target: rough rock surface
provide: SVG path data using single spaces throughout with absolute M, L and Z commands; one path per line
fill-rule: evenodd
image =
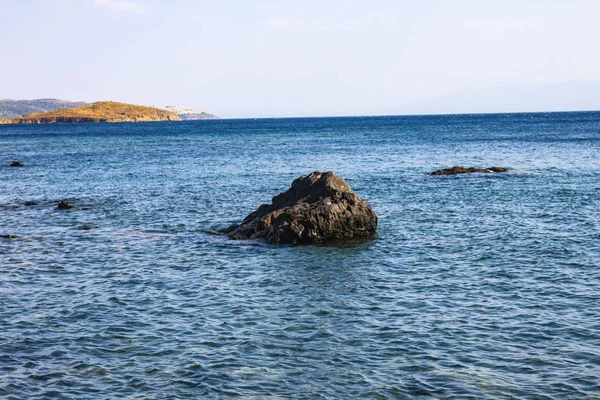
M 57 208 L 59 210 L 66 210 L 74 208 L 74 205 L 66 201 L 63 200 L 58 203 Z
M 467 168 L 460 166 L 453 166 L 455 167 L 444 169 L 438 170 L 431 173 L 431 175 L 452 175 L 468 173 L 499 173 L 506 172 L 508 168 L 497 167 L 481 168 L 477 168 L 473 167 Z
M 313 244 L 375 235 L 377 224 L 377 216 L 367 202 L 357 195 L 346 182 L 333 172 L 314 172 L 294 180 L 289 190 L 274 197 L 270 205 L 264 204 L 244 219 L 242 224 L 229 227 L 225 232 L 231 239 L 265 238 L 271 244 Z

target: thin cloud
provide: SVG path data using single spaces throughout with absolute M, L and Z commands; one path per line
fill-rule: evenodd
M 114 11 L 121 12 L 139 14 L 144 14 L 149 12 L 149 9 L 145 6 L 141 4 L 134 2 L 130 1 L 112 0 L 95 0 L 95 5 L 101 7 L 106 8 Z
M 540 29 L 542 26 L 540 19 L 516 19 L 494 18 L 486 18 L 484 19 L 477 20 L 473 23 L 476 26 L 492 32 L 499 32 L 511 30 L 526 31 Z
M 291 24 L 286 18 L 278 16 L 279 17 L 272 17 L 267 19 L 266 22 L 269 26 L 276 28 L 283 29 L 290 28 Z

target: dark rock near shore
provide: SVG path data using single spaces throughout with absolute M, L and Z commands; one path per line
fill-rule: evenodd
M 471 167 L 467 168 L 460 166 L 453 166 L 455 167 L 444 169 L 438 170 L 431 173 L 431 175 L 452 175 L 470 173 L 499 173 L 506 172 L 507 168 L 500 167 L 480 168 Z
M 274 197 L 270 205 L 264 204 L 244 219 L 242 224 L 229 227 L 225 232 L 231 239 L 242 239 L 265 238 L 267 242 L 275 244 L 312 244 L 372 236 L 376 233 L 377 216 L 367 202 L 355 193 L 346 182 L 333 172 L 315 172 L 294 180 L 289 190 Z
M 74 208 L 74 205 L 63 200 L 58 203 L 57 208 L 59 210 L 66 210 Z
M 22 204 L 25 206 L 33 206 L 38 205 L 38 203 L 34 201 L 27 201 Z
M 10 167 L 24 167 L 24 163 L 23 165 L 21 162 L 14 160 L 16 161 L 13 161 L 10 165 Z
M 5 239 L 17 239 L 18 237 L 17 235 L 11 234 L 5 234 L 0 236 L 1 237 Z

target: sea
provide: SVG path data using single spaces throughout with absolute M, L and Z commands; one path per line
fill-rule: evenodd
M 600 399 L 600 112 L 513 114 L 265 119 L 140 123 L 0 126 L 0 235 L 0 313 L 0 399 Z M 372 239 L 332 245 L 276 246 L 259 240 L 233 241 L 217 233 L 290 187 L 292 180 L 315 171 L 334 171 L 373 207 L 379 218 L 378 233 Z M 431 171 L 456 165 L 510 168 L 507 173 L 430 176 Z M 61 199 L 75 205 L 71 210 L 56 209 Z M 14 159 L 24 164 L 22 168 L 8 167 Z

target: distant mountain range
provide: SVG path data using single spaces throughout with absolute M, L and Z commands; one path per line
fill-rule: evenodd
M 518 112 L 584 111 L 600 110 L 600 81 L 572 81 L 546 84 L 507 84 L 481 88 L 467 88 L 454 92 L 414 103 L 399 110 L 403 114 L 444 114 Z
M 74 102 L 56 99 L 15 100 L 4 99 L 6 100 L 0 100 L 0 119 L 9 119 L 22 116 L 33 113 L 38 113 L 50 111 L 58 109 L 68 109 L 83 106 L 89 104 L 84 102 Z
M 20 117 L 35 113 L 44 113 L 50 111 L 65 109 L 70 109 L 89 105 L 93 103 L 79 102 L 74 102 L 57 99 L 12 100 L 11 99 L 0 100 L 0 120 L 11 119 Z M 217 119 L 218 117 L 202 111 L 180 106 L 152 106 L 150 107 L 177 114 L 183 120 L 194 120 Z

